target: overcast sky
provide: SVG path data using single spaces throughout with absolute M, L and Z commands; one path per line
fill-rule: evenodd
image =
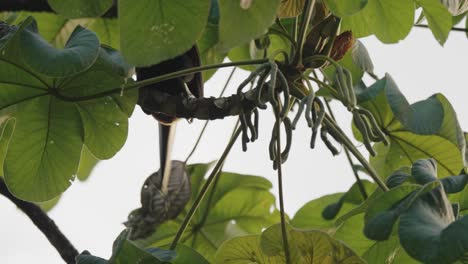
M 126 220 L 128 213 L 139 206 L 139 192 L 142 184 L 147 176 L 158 169 L 157 125 L 153 119 L 144 115 L 138 106 L 130 120 L 128 140 L 120 152 L 111 160 L 100 162 L 87 182 L 75 182 L 64 194 L 59 204 L 49 213 L 63 232 L 80 251 L 89 250 L 92 254 L 108 258 L 111 252 L 112 242 L 124 227 L 121 223 Z M 408 37 L 401 43 L 394 45 L 385 45 L 372 37 L 362 39 L 370 54 L 375 66 L 375 71 L 380 78 L 387 72 L 391 74 L 401 90 L 411 103 L 424 99 L 438 92 L 443 93 L 449 100 L 457 112 L 462 129 L 468 130 L 467 88 L 468 67 L 466 63 L 468 58 L 468 41 L 464 33 L 452 32 L 447 42 L 442 49 L 427 29 L 414 28 Z M 315 150 L 309 150 L 310 131 L 302 121 L 294 133 L 292 149 L 288 160 L 284 167 L 284 190 L 286 211 L 291 217 L 305 203 L 326 194 L 348 190 L 354 178 L 343 152 L 339 157 L 333 157 L 320 141 Z M 63 262 L 58 254 L 32 222 L 9 201 L 0 195 L 0 263 L 14 264 L 35 263 L 62 264 Z M 249 144 L 247 153 L 242 152 L 240 142 L 234 147 L 224 167 L 228 171 L 263 176 L 274 182 L 272 192 L 277 194 L 276 175 L 272 168 L 268 155 L 268 146 L 273 117 L 270 110 L 260 112 L 260 139 L 253 144 Z M 236 120 L 234 117 L 210 123 L 199 148 L 190 162 L 208 162 L 217 159 L 221 154 Z M 176 140 L 173 153 L 174 159 L 185 160 L 203 124 L 202 120 L 189 125 L 183 120 L 178 123 Z M 213 79 L 208 82 L 205 89 L 207 95 L 218 95 L 231 69 L 223 69 L 218 72 Z M 339 104 L 333 104 L 335 113 L 344 129 L 350 134 L 350 114 Z M 237 71 L 227 94 L 234 93 L 237 84 L 246 76 L 245 72 Z

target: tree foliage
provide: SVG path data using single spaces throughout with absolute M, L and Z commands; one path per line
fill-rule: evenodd
M 151 92 L 153 104 L 145 110 L 176 117 L 215 119 L 238 114 L 240 123 L 217 164 L 189 164 L 175 160 L 168 185 L 164 187 L 164 172 L 157 172 L 148 178 L 141 190 L 141 207 L 130 213 L 125 229 L 114 242 L 112 255 L 108 260 L 85 252 L 75 257 L 78 264 L 129 263 L 450 263 L 466 260 L 468 251 L 466 183 L 467 137 L 458 123 L 457 114 L 445 96 L 439 93 L 411 104 L 389 74 L 376 76 L 370 55 L 359 38 L 373 35 L 386 44 L 403 41 L 414 26 L 428 27 L 439 44 L 444 45 L 452 30 L 468 31 L 454 26 L 464 19 L 468 10 L 468 0 L 346 0 L 221 0 L 63 1 L 47 0 L 42 10 L 0 8 L 0 68 L 0 149 L 1 177 L 11 194 L 20 199 L 41 205 L 45 209 L 52 208 L 76 177 L 85 181 L 98 161 L 112 158 L 123 146 L 127 138 L 128 120 L 139 101 L 138 88 L 177 78 L 184 81 L 192 74 L 202 72 L 206 82 L 220 67 L 239 67 L 251 73 L 238 87 L 237 93 L 230 97 L 198 98 L 184 92 L 176 94 L 163 90 Z M 245 152 L 249 143 L 267 135 L 258 133 L 258 111 L 271 107 L 275 117 L 268 149 L 273 168 L 278 171 L 278 185 L 282 186 L 282 164 L 287 161 L 294 130 L 298 122 L 306 122 L 312 131 L 311 148 L 321 139 L 334 156 L 338 154 L 337 147 L 343 146 L 357 180 L 347 192 L 328 195 L 306 203 L 292 218 L 285 214 L 281 189 L 276 208 L 271 182 L 261 177 L 222 171 L 222 166 L 233 144 L 240 137 Z M 186 54 L 196 44 L 201 65 L 135 82 L 132 77 L 135 68 L 156 65 Z M 331 99 L 341 102 L 353 118 L 352 128 L 355 139 L 361 141 L 369 153 L 368 158 L 361 154 L 336 121 L 328 103 Z M 359 179 L 361 171 L 371 176 L 373 182 Z M 349 155 L 354 155 L 360 164 L 354 164 Z M 227 57 L 231 62 L 222 63 Z

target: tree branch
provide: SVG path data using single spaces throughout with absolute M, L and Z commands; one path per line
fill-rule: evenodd
M 75 258 L 79 253 L 70 242 L 59 229 L 51 218 L 38 206 L 32 203 L 27 202 L 19 199 L 13 196 L 9 191 L 3 179 L 0 177 L 0 193 L 10 200 L 12 202 L 31 219 L 31 220 L 41 231 L 45 235 L 49 241 L 56 249 L 66 263 L 71 264 L 75 264 Z

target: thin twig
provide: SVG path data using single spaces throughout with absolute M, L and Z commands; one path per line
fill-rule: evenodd
M 449 30 L 453 31 L 464 32 L 466 32 L 464 33 L 468 32 L 468 29 L 465 28 L 453 27 Z M 420 24 L 415 24 L 414 27 L 426 28 L 430 28 L 429 27 L 428 25 Z
M 184 164 L 185 163 L 186 165 L 188 161 L 194 153 L 200 142 L 203 135 L 210 120 L 206 120 L 200 133 L 196 141 L 196 142 L 191 151 L 185 160 Z M 234 67 L 231 72 L 220 94 L 218 97 L 221 97 L 224 93 L 227 87 L 230 82 L 233 75 L 236 69 L 236 67 Z
M 277 162 L 277 169 L 279 196 L 280 213 L 281 223 L 282 237 L 286 263 L 289 264 L 291 263 L 287 233 L 284 204 L 283 192 L 282 179 L 282 166 L 281 143 L 281 138 L 280 131 L 281 133 L 280 110 L 278 106 L 278 109 L 275 109 L 276 120 L 276 125 L 275 129 L 277 134 L 276 141 L 276 158 L 273 162 Z
M 75 258 L 79 253 L 75 248 L 60 230 L 51 218 L 38 206 L 32 203 L 21 200 L 17 198 L 8 190 L 4 180 L 0 177 L 0 193 L 7 198 L 16 205 L 19 209 L 25 213 L 36 226 L 46 237 L 49 241 L 55 248 L 61 256 L 64 261 L 69 264 L 75 264 Z
M 212 183 L 218 174 L 219 171 L 231 149 L 234 144 L 241 133 L 241 129 L 239 127 L 235 133 L 233 137 L 228 144 L 225 149 L 220 158 L 217 162 L 214 168 L 201 189 L 195 200 L 184 219 L 175 236 L 170 246 L 170 250 L 174 250 L 186 229 L 204 197 Z

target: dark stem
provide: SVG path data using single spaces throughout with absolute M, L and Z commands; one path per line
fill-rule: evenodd
M 239 127 L 230 141 L 226 147 L 220 158 L 217 162 L 214 168 L 200 191 L 191 207 L 188 212 L 183 222 L 179 228 L 170 246 L 170 250 L 174 250 L 190 222 L 192 218 L 195 213 L 208 190 L 214 180 L 219 173 L 221 166 L 223 165 L 226 158 L 240 134 L 242 130 Z
M 324 121 L 327 128 L 331 130 L 339 137 L 340 141 L 344 146 L 346 148 L 352 153 L 368 172 L 371 177 L 375 182 L 384 192 L 389 191 L 388 187 L 386 185 L 379 176 L 375 170 L 368 162 L 366 158 L 360 153 L 347 136 L 341 129 L 334 121 L 330 116 L 326 115 Z
M 281 138 L 280 131 L 281 133 L 280 111 L 279 109 L 276 109 L 275 112 L 277 122 L 275 127 L 277 135 L 276 147 L 277 154 L 276 152 L 277 159 L 273 162 L 277 162 L 278 189 L 279 195 L 280 214 L 283 245 L 284 250 L 285 254 L 285 258 L 286 264 L 290 264 L 291 262 L 289 248 L 288 238 L 287 234 L 288 234 L 287 230 L 285 214 L 284 203 L 283 193 L 282 172 L 281 146 Z
M 308 28 L 314 7 L 315 3 L 315 0 L 306 0 L 304 11 L 302 15 L 301 23 L 300 28 L 298 34 L 297 49 L 297 53 L 295 55 L 293 64 L 297 65 L 302 64 L 302 60 L 303 48 L 307 34 L 308 34 Z
M 368 197 L 368 195 L 362 182 L 362 181 L 359 176 L 357 171 L 354 166 L 354 164 L 350 155 L 349 151 L 345 146 L 344 148 L 345 154 L 350 165 L 354 175 L 356 179 L 356 182 L 362 195 L 365 201 Z M 329 104 L 328 100 L 325 99 L 325 104 L 330 114 L 332 120 L 336 122 L 336 120 L 333 112 Z
M 449 30 L 453 31 L 466 32 L 468 32 L 468 29 L 464 28 L 453 27 Z M 430 28 L 429 27 L 428 25 L 420 24 L 415 24 L 414 27 L 426 28 Z
M 41 232 L 46 236 L 49 241 L 56 249 L 66 263 L 71 264 L 75 264 L 75 258 L 79 253 L 70 242 L 59 229 L 51 218 L 38 206 L 32 203 L 21 200 L 13 196 L 7 188 L 6 184 L 2 178 L 0 178 L 0 193 L 7 198 L 12 202 L 22 211 L 26 214 Z
M 208 65 L 190 68 L 170 73 L 136 82 L 131 83 L 92 95 L 90 95 L 79 97 L 72 97 L 66 96 L 59 94 L 53 94 L 59 99 L 65 101 L 74 102 L 90 100 L 121 93 L 126 91 L 135 89 L 160 82 L 179 77 L 207 70 L 214 69 L 218 69 L 227 67 L 249 65 L 253 65 L 262 64 L 268 62 L 268 59 L 259 59 L 253 60 L 232 62 L 210 65 Z

